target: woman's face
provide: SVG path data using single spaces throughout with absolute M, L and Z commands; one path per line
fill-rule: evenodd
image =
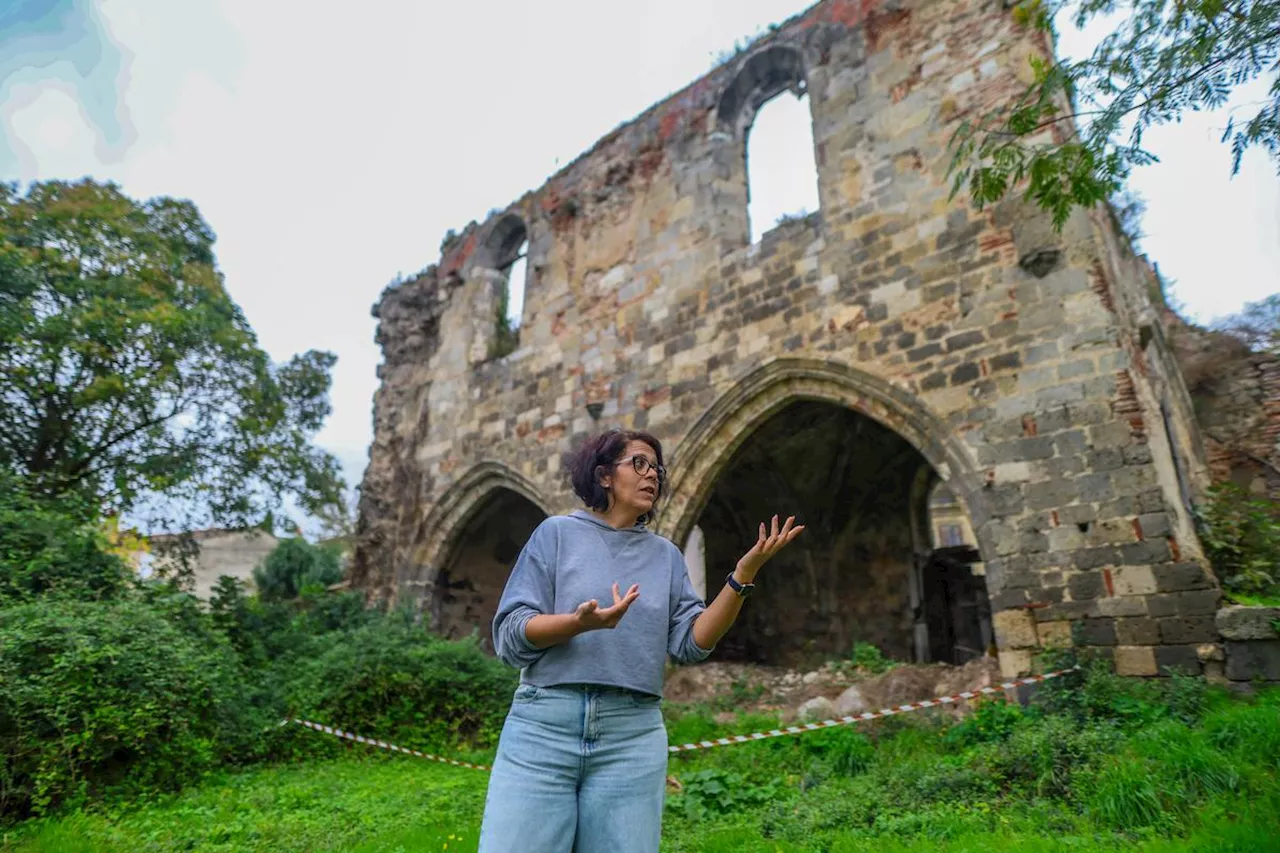
M 620 457 L 602 481 L 609 486 L 615 506 L 634 511 L 637 517 L 651 511 L 659 493 L 659 478 L 657 454 L 652 447 L 643 441 L 635 440 L 629 442 Z M 643 473 L 638 472 L 637 468 L 643 469 Z

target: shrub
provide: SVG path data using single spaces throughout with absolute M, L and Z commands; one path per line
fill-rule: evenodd
M 1078 777 L 1092 768 L 1099 758 L 1114 751 L 1121 738 L 1115 728 L 1093 724 L 1081 725 L 1062 717 L 1048 716 L 1019 727 L 1005 740 L 990 747 L 983 756 L 993 773 L 1010 785 L 1024 787 L 1038 796 L 1066 798 L 1072 795 Z
M 973 711 L 958 723 L 946 730 L 944 738 L 949 745 L 963 747 L 1006 740 L 1026 715 L 1021 706 L 1001 699 L 977 700 L 973 704 Z
M 495 744 L 518 679 L 515 672 L 483 652 L 474 640 L 449 641 L 427 633 L 402 613 L 391 613 L 354 630 L 326 635 L 316 644 L 317 656 L 293 660 L 285 697 L 290 713 L 305 714 L 318 721 L 394 740 L 405 746 L 438 747 L 464 741 L 481 748 Z
M 842 726 L 810 734 L 801 740 L 801 748 L 828 763 L 835 773 L 846 776 L 856 775 L 866 770 L 875 759 L 875 750 L 868 738 L 850 726 Z
M 1280 563 L 1280 504 L 1268 498 L 1253 497 L 1231 482 L 1211 487 L 1207 500 L 1197 510 L 1201 538 L 1209 558 L 1227 593 L 1271 599 L 1280 597 L 1280 579 L 1273 574 Z
M 256 726 L 243 704 L 247 693 L 238 662 L 220 635 L 191 621 L 198 613 L 131 598 L 106 603 L 46 599 L 0 609 L 0 815 L 9 817 L 45 812 L 66 800 L 79 800 L 117 787 L 133 794 L 173 790 L 212 766 L 250 747 Z
M 854 668 L 863 670 L 871 674 L 880 674 L 889 670 L 896 666 L 896 662 L 885 657 L 882 651 L 873 644 L 859 641 L 854 643 L 851 656 L 851 663 Z

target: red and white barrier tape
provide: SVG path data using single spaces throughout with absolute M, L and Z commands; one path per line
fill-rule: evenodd
M 446 758 L 423 752 L 402 747 L 377 739 L 363 736 L 304 720 L 292 719 L 281 722 L 281 724 L 294 723 L 313 730 L 377 747 L 455 766 L 487 771 L 492 769 L 487 765 L 478 764 Z
M 686 744 L 669 746 L 669 752 L 674 753 L 761 740 L 770 738 L 797 734 L 877 719 L 937 706 L 953 704 L 961 700 L 970 700 L 979 696 L 1002 692 L 1023 685 L 1042 682 L 1077 670 L 1079 666 L 1068 669 L 1024 678 L 1013 681 L 947 696 L 905 704 L 892 708 L 834 719 L 743 735 L 738 735 Z
M 667 747 L 670 753 L 676 753 L 756 741 L 777 737 L 800 734 L 887 717 L 933 707 L 949 705 L 1023 686 L 1042 682 L 1076 671 L 1078 667 L 1018 679 L 995 686 L 990 686 L 928 700 L 924 700 L 851 716 L 743 735 L 738 735 Z M 283 721 L 281 725 L 294 723 L 313 730 L 384 749 L 455 766 L 488 771 L 492 767 L 442 757 L 402 747 L 374 738 L 363 736 L 304 720 L 292 719 Z

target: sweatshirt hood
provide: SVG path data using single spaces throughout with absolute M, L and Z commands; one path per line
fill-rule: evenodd
M 647 532 L 647 528 L 643 522 L 638 522 L 635 526 L 627 528 L 616 528 L 604 521 L 600 519 L 594 514 L 586 510 L 580 509 L 570 512 L 570 517 L 586 522 L 606 531 L 617 533 L 642 533 Z

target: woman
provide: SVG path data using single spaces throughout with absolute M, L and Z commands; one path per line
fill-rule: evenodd
M 761 566 L 805 529 L 790 518 L 780 527 L 776 516 L 734 568 L 723 590 L 707 607 L 694 592 L 680 551 L 670 542 L 645 529 L 666 484 L 661 443 L 647 433 L 610 431 L 585 442 L 568 460 L 573 489 L 589 509 L 544 520 L 522 550 L 506 586 L 492 627 L 497 656 L 523 671 L 500 740 L 489 786 L 480 843 L 480 853 L 568 853 L 645 853 L 659 848 L 668 744 L 660 706 L 666 657 L 690 663 L 705 659 L 734 622 Z

